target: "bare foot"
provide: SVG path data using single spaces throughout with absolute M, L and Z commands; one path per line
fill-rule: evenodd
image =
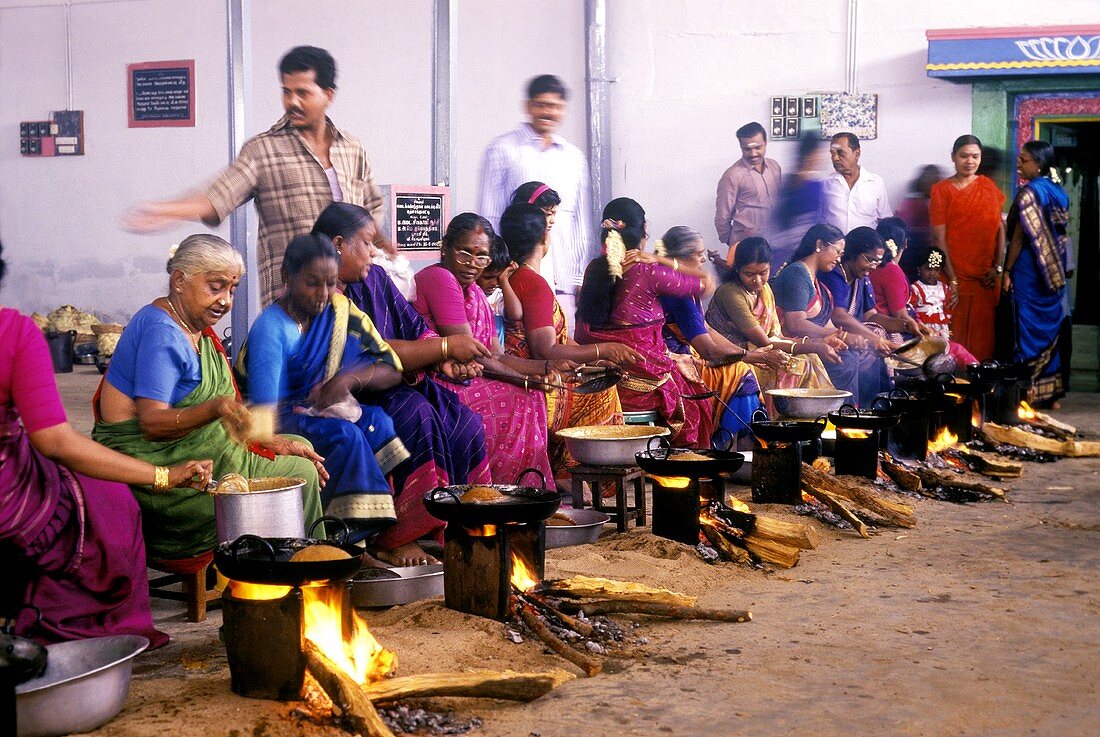
M 422 565 L 439 564 L 441 561 L 425 552 L 419 544 L 414 541 L 397 547 L 391 550 L 374 550 L 374 555 L 377 559 L 394 566 L 401 567 Z

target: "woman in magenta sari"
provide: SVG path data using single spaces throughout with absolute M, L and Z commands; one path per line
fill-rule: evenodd
M 496 339 L 493 315 L 484 293 L 475 282 L 490 261 L 490 243 L 495 234 L 490 223 L 475 213 L 462 213 L 450 221 L 443 239 L 440 262 L 417 272 L 417 296 L 413 304 L 432 330 L 440 336 L 470 336 L 489 348 L 492 355 L 478 359 L 481 366 L 512 376 L 518 384 L 526 378 L 542 378 L 553 373 L 554 361 L 535 361 L 504 355 Z M 493 481 L 512 484 L 524 468 L 537 468 L 549 481 L 552 477 L 547 451 L 547 424 L 546 401 L 542 393 L 511 384 L 481 377 L 479 365 L 456 367 L 452 377 L 462 383 L 443 382 L 443 386 L 455 391 L 462 402 L 483 417 L 490 471 Z M 447 356 L 449 347 L 445 342 L 442 353 Z
M 662 332 L 666 319 L 659 297 L 695 297 L 706 291 L 708 277 L 702 269 L 671 259 L 642 253 L 647 238 L 645 212 L 637 202 L 628 198 L 617 198 L 604 207 L 602 236 L 605 254 L 589 263 L 579 295 L 576 340 L 582 344 L 616 342 L 630 346 L 642 359 L 626 365 L 627 375 L 617 388 L 624 411 L 656 411 L 662 423 L 671 428 L 673 445 L 691 447 L 709 447 L 715 421 L 712 400 L 707 386 L 699 380 L 691 356 L 672 355 L 666 346 Z M 706 398 L 684 399 L 685 395 L 707 394 Z
M 149 604 L 145 551 L 137 503 L 126 484 L 140 484 L 160 492 L 179 485 L 202 489 L 212 474 L 212 461 L 188 461 L 166 469 L 110 450 L 74 430 L 68 422 L 55 384 L 49 350 L 35 322 L 13 309 L 0 307 L 0 540 L 8 581 L 4 590 L 18 600 L 3 602 L 7 606 L 26 602 L 40 609 L 40 621 L 28 609 L 19 613 L 15 633 L 44 642 L 51 642 L 120 634 L 135 634 L 147 637 L 155 648 L 168 642 L 168 637 L 154 628 Z M 6 267 L 0 258 L 0 281 Z

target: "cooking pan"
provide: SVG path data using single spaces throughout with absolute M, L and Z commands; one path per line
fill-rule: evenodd
M 650 440 L 646 451 L 639 452 L 635 456 L 637 464 L 643 471 L 657 476 L 672 477 L 711 478 L 723 472 L 732 473 L 738 470 L 744 462 L 744 455 L 728 450 L 672 448 L 664 437 L 657 437 Z M 682 456 L 689 453 L 703 456 L 707 459 L 676 460 L 677 456 Z
M 828 415 L 828 421 L 838 428 L 847 429 L 875 430 L 886 429 L 898 424 L 901 418 L 901 412 L 893 409 L 888 399 L 881 397 L 877 397 L 872 404 L 872 409 L 868 411 L 861 411 L 853 405 L 849 404 L 842 405 L 840 409 Z
M 343 538 L 338 541 L 307 538 L 266 538 L 253 535 L 243 535 L 231 542 L 220 543 L 215 549 L 214 556 L 217 569 L 229 579 L 249 583 L 295 586 L 321 581 L 336 582 L 350 579 L 363 565 L 363 550 L 346 542 L 349 534 L 347 524 L 335 517 L 321 517 L 310 529 L 311 535 L 321 521 L 342 525 Z M 299 561 L 290 560 L 294 554 L 304 549 L 320 545 L 332 546 L 347 553 L 350 557 L 333 560 Z
M 928 336 L 915 338 L 905 342 L 888 353 L 887 357 L 894 362 L 904 364 L 911 368 L 905 369 L 895 365 L 895 370 L 901 373 L 913 373 L 917 370 L 926 377 L 931 378 L 941 374 L 953 374 L 958 367 L 957 362 L 948 352 L 949 345 L 947 341 L 937 336 Z M 909 357 L 901 355 L 915 350 L 915 355 Z
M 594 543 L 598 540 L 605 524 L 610 521 L 610 515 L 599 511 L 587 509 L 561 509 L 553 515 L 551 519 L 560 517 L 569 520 L 572 524 L 564 524 L 548 523 L 546 527 L 545 544 L 546 549 L 552 549 Z
M 813 420 L 785 420 L 773 421 L 767 419 L 767 415 L 761 408 L 753 413 L 753 420 L 749 426 L 751 431 L 758 440 L 765 442 L 803 442 L 818 439 L 827 424 L 827 418 L 823 416 Z
M 424 500 L 427 511 L 438 519 L 470 528 L 493 525 L 542 521 L 554 514 L 561 502 L 561 494 L 555 489 L 547 489 L 545 476 L 537 469 L 531 468 L 523 470 L 516 478 L 517 485 L 483 484 L 452 485 L 433 489 L 425 495 Z M 504 496 L 493 501 L 462 501 L 461 497 L 476 486 L 490 488 Z M 536 473 L 541 480 L 542 488 L 519 486 L 518 482 L 529 473 Z
M 364 568 L 357 573 L 352 581 L 351 600 L 354 607 L 390 607 L 442 595 L 444 591 L 443 583 L 444 573 L 442 564 L 389 568 Z

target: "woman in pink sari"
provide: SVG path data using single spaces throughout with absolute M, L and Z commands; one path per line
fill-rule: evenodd
M 618 198 L 608 203 L 603 210 L 604 224 L 602 232 L 605 254 L 592 261 L 588 267 L 579 294 L 576 339 L 579 344 L 614 342 L 627 345 L 640 355 L 640 361 L 627 364 L 625 379 L 617 386 L 623 411 L 656 411 L 662 423 L 672 430 L 672 443 L 677 446 L 709 447 L 715 421 L 709 388 L 699 380 L 690 356 L 684 356 L 685 371 L 696 376 L 687 378 L 665 344 L 662 332 L 665 316 L 659 296 L 688 297 L 701 295 L 708 285 L 708 277 L 702 269 L 671 259 L 642 253 L 647 238 L 645 212 L 637 202 L 628 198 Z M 686 398 L 694 395 L 707 395 L 703 398 Z
M 490 349 L 492 356 L 478 360 L 484 368 L 510 375 L 521 385 L 525 379 L 552 378 L 554 362 L 528 360 L 504 355 L 496 338 L 493 314 L 484 293 L 475 282 L 490 261 L 490 243 L 495 234 L 490 223 L 475 213 L 462 213 L 451 220 L 443 239 L 440 263 L 431 265 L 416 274 L 417 295 L 413 305 L 439 336 L 470 335 Z M 440 378 L 440 385 L 456 392 L 463 403 L 481 415 L 484 421 L 488 460 L 493 482 L 513 483 L 524 468 L 537 468 L 550 482 L 552 474 L 547 453 L 547 403 L 541 392 L 478 376 L 479 368 L 471 371 L 464 365 L 456 368 L 458 384 Z M 448 358 L 445 341 L 442 347 L 443 359 Z

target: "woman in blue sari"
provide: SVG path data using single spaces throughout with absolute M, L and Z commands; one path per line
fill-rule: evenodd
M 1032 382 L 1027 401 L 1044 406 L 1057 407 L 1057 401 L 1064 393 L 1058 344 L 1059 331 L 1064 317 L 1063 297 L 1066 286 L 1066 268 L 1068 212 L 1069 200 L 1066 191 L 1049 177 L 1054 158 L 1054 148 L 1046 141 L 1029 141 L 1023 145 L 1017 160 L 1018 173 L 1027 183 L 1019 189 L 1009 213 L 1008 226 L 1009 245 L 1004 268 L 1003 290 L 1011 296 L 1004 305 L 1012 318 L 998 337 L 998 354 L 1002 359 L 1024 364 L 1030 371 Z
M 371 321 L 336 291 L 339 256 L 328 237 L 307 235 L 292 239 L 283 261 L 283 282 L 288 285 L 285 295 L 261 313 L 249 332 L 248 340 L 238 357 L 237 367 L 253 404 L 277 406 L 278 430 L 306 436 L 323 456 L 331 478 L 321 494 L 326 513 L 346 520 L 353 529 L 353 541 L 371 538 L 396 521 L 393 495 L 385 475 L 410 455 L 396 434 L 391 419 L 377 406 L 361 404 L 353 394 L 362 391 L 382 391 L 400 382 L 401 360 L 377 333 Z

